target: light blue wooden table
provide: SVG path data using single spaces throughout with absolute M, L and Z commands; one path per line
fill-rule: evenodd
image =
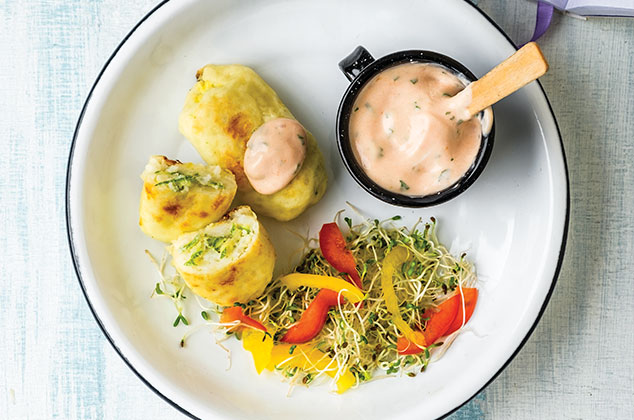
M 117 356 L 96 325 L 78 286 L 68 253 L 64 217 L 64 190 L 66 161 L 76 120 L 91 84 L 110 53 L 133 25 L 156 4 L 156 0 L 66 0 L 0 0 L 0 277 L 0 419 L 176 419 L 185 418 L 142 384 Z M 634 411 L 634 19 L 594 19 L 582 21 L 556 13 L 553 27 L 540 42 L 552 68 L 542 81 L 557 116 L 564 139 L 570 171 L 572 214 L 567 253 L 559 282 L 541 322 L 519 355 L 494 383 L 451 417 L 455 419 L 601 418 L 633 419 Z M 518 42 L 529 39 L 536 4 L 521 0 L 479 0 L 479 5 Z

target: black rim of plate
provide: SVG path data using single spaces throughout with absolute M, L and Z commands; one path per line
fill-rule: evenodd
M 171 0 L 162 0 L 141 19 L 120 42 L 105 63 L 95 80 L 82 107 L 74 132 L 70 148 L 66 174 L 65 199 L 65 212 L 68 242 L 74 269 L 84 296 L 91 312 L 104 335 L 117 353 L 126 364 L 143 383 L 155 393 L 172 406 L 182 413 L 194 419 L 200 419 L 164 395 L 139 373 L 118 347 L 107 331 L 89 299 L 83 279 L 81 274 L 73 240 L 70 209 L 70 192 L 71 170 L 77 136 L 89 102 L 96 87 L 107 68 L 121 48 L 139 27 L 153 14 Z M 452 414 L 470 401 L 496 379 L 519 353 L 530 337 L 541 319 L 555 288 L 563 262 L 568 233 L 570 214 L 570 195 L 568 166 L 560 130 L 554 112 L 542 85 L 538 80 L 538 85 L 545 99 L 554 122 L 558 134 L 565 174 L 566 188 L 566 207 L 561 246 L 551 285 L 534 322 L 514 352 L 495 374 L 480 389 L 458 406 L 438 418 L 444 418 Z M 498 32 L 504 36 L 511 46 L 517 50 L 517 46 L 503 30 L 484 12 L 468 0 L 463 1 L 481 14 Z

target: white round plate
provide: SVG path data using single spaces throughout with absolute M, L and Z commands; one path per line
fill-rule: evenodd
M 494 106 L 497 130 L 493 152 L 485 172 L 471 188 L 455 199 L 430 209 L 416 210 L 392 207 L 369 196 L 348 175 L 337 152 L 334 129 L 337 105 L 348 84 L 336 63 L 361 43 L 376 57 L 404 49 L 431 49 L 455 58 L 480 76 L 516 50 L 505 34 L 477 9 L 464 0 L 368 0 L 336 1 L 183 0 L 162 2 L 134 28 L 115 51 L 95 83 L 79 119 L 69 160 L 67 184 L 67 221 L 72 255 L 81 286 L 98 322 L 117 351 L 144 382 L 183 412 L 198 418 L 321 419 L 327 418 L 364 419 L 378 418 L 405 419 L 443 416 L 465 403 L 497 375 L 519 350 L 536 324 L 552 290 L 562 260 L 568 221 L 568 186 L 564 152 L 554 117 L 540 84 L 532 84 Z M 177 118 L 198 68 L 207 63 L 242 63 L 255 69 L 278 93 L 297 118 L 315 135 L 326 158 L 330 185 L 324 199 L 296 220 L 285 225 L 263 220 L 274 239 L 280 270 L 288 267 L 290 254 L 297 249 L 290 230 L 315 236 L 321 224 L 329 221 L 350 202 L 370 218 L 384 218 L 400 214 L 405 225 L 434 216 L 439 220 L 439 236 L 456 254 L 465 251 L 479 273 L 480 300 L 468 330 L 462 333 L 443 357 L 414 379 L 404 376 L 374 381 L 341 395 L 330 393 L 327 386 L 295 389 L 291 397 L 287 397 L 288 386 L 271 374 L 256 375 L 251 358 L 233 338 L 227 344 L 233 350 L 233 366 L 228 371 L 226 356 L 206 331 L 194 335 L 183 349 L 178 345 L 185 327 L 172 328 L 175 312 L 169 301 L 149 298 L 158 275 L 144 253 L 145 248 L 160 257 L 165 246 L 144 236 L 138 226 L 138 207 L 141 184 L 139 176 L 150 154 L 200 162 L 200 157 L 177 130 Z M 188 309 L 190 321 L 200 318 L 194 307 Z

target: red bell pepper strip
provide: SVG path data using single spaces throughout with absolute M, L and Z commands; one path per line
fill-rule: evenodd
M 436 311 L 425 311 L 422 317 L 429 317 L 424 330 L 416 333 L 416 344 L 412 343 L 404 336 L 399 337 L 397 341 L 397 351 L 401 354 L 416 354 L 424 350 L 420 347 L 427 347 L 435 342 L 439 338 L 444 335 L 455 319 L 457 315 L 459 306 L 461 303 L 460 295 L 456 294 L 441 303 L 438 307 Z
M 307 342 L 317 336 L 323 327 L 327 318 L 328 311 L 338 304 L 338 294 L 332 290 L 322 289 L 301 316 L 299 321 L 292 326 L 281 339 L 282 342 L 297 344 Z M 319 235 L 320 248 L 325 259 L 337 270 L 347 274 L 348 280 L 362 290 L 362 283 L 356 268 L 356 263 L 353 255 L 346 247 L 346 240 L 335 222 L 324 224 L 321 229 Z M 356 304 L 362 306 L 362 301 Z
M 267 331 L 266 327 L 262 324 L 254 319 L 248 316 L 243 313 L 242 307 L 238 306 L 232 306 L 224 309 L 219 320 L 223 323 L 229 323 L 239 321 L 239 324 L 229 329 L 230 331 L 234 331 L 242 329 L 245 325 L 265 332 Z
M 330 308 L 338 304 L 338 293 L 328 289 L 321 289 L 315 298 L 301 316 L 299 321 L 289 328 L 289 329 L 281 339 L 282 342 L 295 344 L 304 343 L 309 341 L 319 334 L 325 323 Z
M 478 288 L 462 288 L 462 295 L 464 298 L 464 305 L 465 309 L 464 324 L 468 322 L 474 311 L 476 304 L 478 296 Z M 454 320 L 447 330 L 444 335 L 449 335 L 461 328 L 463 324 L 463 305 L 462 300 L 460 300 L 457 314 Z
M 404 336 L 399 336 L 397 340 L 397 350 L 398 354 L 405 355 L 417 354 L 423 351 L 426 345 L 425 338 L 422 332 L 416 329 L 413 336 L 417 344 L 413 343 Z
M 356 267 L 356 263 L 351 251 L 346 248 L 346 241 L 341 231 L 336 223 L 332 222 L 323 225 L 319 234 L 319 240 L 320 248 L 325 259 L 337 270 L 347 274 L 349 278 L 358 288 L 362 289 L 362 283 Z

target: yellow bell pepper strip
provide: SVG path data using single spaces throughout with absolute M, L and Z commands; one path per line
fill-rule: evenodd
M 349 389 L 358 383 L 356 378 L 350 371 L 346 370 L 345 374 L 340 375 L 336 382 L 337 390 L 337 394 L 341 394 Z M 333 374 L 329 374 L 329 376 L 334 377 L 334 372 Z
M 397 340 L 397 350 L 398 354 L 403 355 L 407 355 L 418 354 L 422 352 L 427 343 L 423 332 L 415 329 L 414 334 L 416 345 L 404 336 L 399 336 Z
M 280 281 L 292 291 L 301 286 L 305 286 L 323 289 L 328 289 L 340 294 L 351 303 L 356 303 L 361 301 L 366 297 L 361 290 L 352 284 L 340 278 L 336 277 L 298 273 L 292 273 L 281 277 Z
M 297 368 L 306 372 L 317 373 L 322 371 L 333 378 L 337 375 L 337 364 L 327 355 L 313 346 L 304 344 L 297 345 L 283 344 L 274 345 L 273 338 L 261 331 L 249 329 L 243 332 L 243 347 L 253 355 L 256 371 L 260 374 L 265 368 L 271 372 L 276 368 Z M 336 381 L 337 392 L 342 393 L 355 385 L 357 381 L 355 377 L 350 371 L 346 370 Z
M 310 344 L 301 344 L 297 345 L 283 344 L 278 344 L 273 347 L 267 369 L 272 371 L 276 368 L 297 368 L 306 372 L 317 373 L 322 371 L 334 379 L 338 372 L 338 367 L 335 361 L 325 353 Z M 355 376 L 348 369 L 336 380 L 337 393 L 341 394 L 357 383 Z
M 274 346 L 274 342 L 271 336 L 261 331 L 252 329 L 246 329 L 242 335 L 243 347 L 252 354 L 256 371 L 259 374 L 266 368 L 270 361 L 272 352 Z
M 394 289 L 393 278 L 396 267 L 400 267 L 407 259 L 408 255 L 408 251 L 402 247 L 395 247 L 385 257 L 383 263 L 381 277 L 381 286 L 387 309 L 391 313 L 392 321 L 401 333 L 411 342 L 420 347 L 425 347 L 425 343 L 420 343 L 420 338 L 409 325 L 405 322 L 400 314 L 399 303 Z

